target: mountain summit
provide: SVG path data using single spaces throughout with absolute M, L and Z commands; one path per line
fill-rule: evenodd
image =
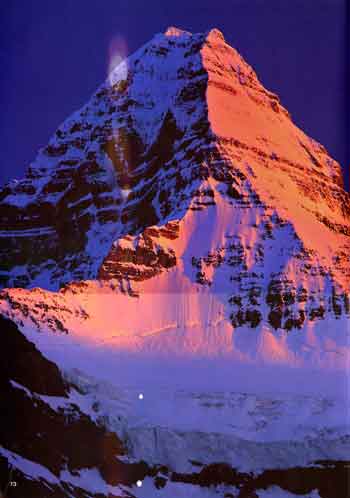
M 340 167 L 328 154 L 324 147 L 298 129 L 277 96 L 264 88 L 251 68 L 215 28 L 205 34 L 192 34 L 170 26 L 115 68 L 85 106 L 66 120 L 29 167 L 25 179 L 7 184 L 0 193 L 1 281 L 3 287 L 17 287 L 2 291 L 0 305 L 3 312 L 27 329 L 65 332 L 91 342 L 103 340 L 118 350 L 167 354 L 229 355 L 241 360 L 259 358 L 269 362 L 327 364 L 335 367 L 346 366 L 350 308 L 350 197 L 344 190 Z

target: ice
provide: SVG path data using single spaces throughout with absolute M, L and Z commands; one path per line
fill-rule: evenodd
M 0 454 L 5 457 L 10 465 L 19 470 L 25 475 L 31 479 L 36 479 L 34 480 L 42 479 L 50 483 L 55 484 L 59 484 L 58 478 L 53 474 L 45 467 L 37 463 L 27 459 L 0 446 Z
M 167 466 L 174 471 L 192 472 L 191 460 L 206 464 L 224 462 L 242 471 L 257 472 L 267 468 L 287 468 L 293 466 L 306 466 L 319 459 L 345 460 L 350 451 L 349 420 L 346 416 L 347 404 L 340 399 L 314 395 L 242 392 L 182 388 L 177 390 L 174 385 L 160 387 L 154 384 L 148 384 L 146 378 L 142 387 L 144 396 L 141 403 L 139 396 L 141 385 L 125 385 L 119 375 L 110 376 L 110 381 L 101 381 L 75 369 L 65 373 L 67 379 L 79 392 L 73 389 L 68 399 L 40 396 L 54 409 L 64 408 L 73 403 L 94 420 L 100 421 L 127 443 L 129 456 L 137 461 L 144 460 L 150 464 Z

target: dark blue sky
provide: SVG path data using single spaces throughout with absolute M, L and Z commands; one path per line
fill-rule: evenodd
M 1 0 L 0 13 L 0 137 L 1 159 L 0 182 L 22 176 L 28 163 L 34 158 L 39 147 L 45 145 L 57 126 L 73 111 L 81 106 L 106 76 L 109 46 L 112 38 L 118 36 L 124 39 L 129 54 L 150 39 L 153 34 L 173 25 L 195 32 L 217 27 L 223 32 L 227 41 L 237 49 L 255 69 L 260 79 L 267 88 L 277 93 L 297 124 L 313 137 L 320 141 L 343 166 L 348 165 L 346 157 L 346 56 L 346 0 L 213 0 L 209 1 L 95 0 Z

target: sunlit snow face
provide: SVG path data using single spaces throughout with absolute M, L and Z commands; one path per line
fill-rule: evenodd
M 123 80 L 127 78 L 128 70 L 126 58 L 127 56 L 127 45 L 125 39 L 118 35 L 111 39 L 109 44 L 108 57 L 108 62 L 107 73 L 109 82 L 112 86 L 116 81 Z

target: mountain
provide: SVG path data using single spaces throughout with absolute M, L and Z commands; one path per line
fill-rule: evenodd
M 298 129 L 276 95 L 265 89 L 254 72 L 217 29 L 195 35 L 172 27 L 152 40 L 116 67 L 87 103 L 64 122 L 30 165 L 23 180 L 9 182 L 0 192 L 0 309 L 5 359 L 14 350 L 18 359 L 13 367 L 6 363 L 1 376 L 11 404 L 2 428 L 20 425 L 18 412 L 28 412 L 30 429 L 20 432 L 16 443 L 2 434 L 0 471 L 8 474 L 11 465 L 25 484 L 26 497 L 128 497 L 209 496 L 262 498 L 300 495 L 327 498 L 345 498 L 346 462 L 350 441 L 344 378 L 349 368 L 350 298 L 350 196 L 344 189 L 340 167 L 322 146 Z M 41 425 L 45 428 L 45 445 L 40 438 Z M 339 490 L 328 485 L 339 482 Z
M 106 340 L 112 336 L 114 347 L 169 353 L 232 354 L 238 358 L 257 356 L 273 362 L 311 362 L 341 366 L 346 364 L 350 278 L 350 199 L 343 187 L 340 168 L 323 147 L 297 128 L 275 94 L 266 91 L 249 65 L 225 41 L 219 30 L 193 35 L 172 27 L 164 34 L 159 34 L 115 69 L 86 105 L 65 121 L 30 166 L 23 180 L 10 183 L 0 191 L 2 284 L 13 289 L 1 293 L 2 309 L 16 321 L 26 319 L 40 329 L 68 330 Z M 22 291 L 12 287 L 47 289 Z

